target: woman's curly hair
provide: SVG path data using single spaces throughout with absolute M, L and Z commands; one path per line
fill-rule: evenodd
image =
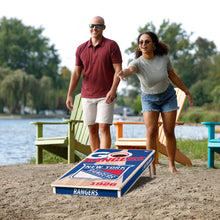
M 159 56 L 166 55 L 170 52 L 169 51 L 170 47 L 162 41 L 159 41 L 157 36 L 154 32 L 148 31 L 146 32 L 144 32 L 139 35 L 137 39 L 137 43 L 139 44 L 139 40 L 142 35 L 145 34 L 149 35 L 151 39 L 155 44 L 154 54 Z M 136 58 L 140 57 L 142 54 L 143 53 L 139 50 L 139 46 L 137 49 L 136 47 L 135 56 Z

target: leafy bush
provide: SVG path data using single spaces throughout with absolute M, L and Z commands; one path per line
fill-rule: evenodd
M 216 111 L 211 111 L 207 109 L 208 110 L 204 109 L 207 107 L 203 106 L 205 107 L 191 107 L 186 110 L 188 111 L 184 111 L 182 112 L 179 120 L 182 121 L 184 121 L 186 123 L 201 123 L 203 121 L 207 121 L 220 122 L 220 112 Z

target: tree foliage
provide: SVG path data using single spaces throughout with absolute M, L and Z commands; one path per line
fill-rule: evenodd
M 21 105 L 26 105 L 28 95 L 34 95 L 30 93 L 31 89 L 31 85 L 33 84 L 33 80 L 36 84 L 36 79 L 31 75 L 27 75 L 24 71 L 20 70 L 15 70 L 17 71 L 12 71 L 1 81 L 0 88 L 0 97 L 3 101 L 4 105 L 7 106 L 10 112 L 14 113 L 21 108 Z
M 43 36 L 44 29 L 42 27 L 38 28 L 23 25 L 21 21 L 13 18 L 9 19 L 3 17 L 0 21 L 0 112 L 2 112 L 4 106 L 8 108 L 10 113 L 14 113 L 19 112 L 22 106 L 30 106 L 38 111 L 42 109 L 53 109 L 58 108 L 65 109 L 65 103 L 67 91 L 71 73 L 67 68 L 61 68 L 61 74 L 59 74 L 59 62 L 60 64 L 59 56 L 54 45 L 49 45 L 49 39 Z
M 44 29 L 42 27 L 38 28 L 23 25 L 21 21 L 13 18 L 9 19 L 3 17 L 0 21 L 0 63 L 1 67 L 8 67 L 13 70 L 20 69 L 24 71 L 29 75 L 34 74 L 37 79 L 39 79 L 43 76 L 48 76 L 52 78 L 53 82 L 56 82 L 56 78 L 58 75 L 58 66 L 60 62 L 59 57 L 56 50 L 54 45 L 49 45 L 49 39 L 42 35 Z
M 187 34 L 187 32 L 182 28 L 182 24 L 173 23 L 164 20 L 162 24 L 157 29 L 152 22 L 147 23 L 145 26 L 138 29 L 139 33 L 142 33 L 146 31 L 152 31 L 156 33 L 161 40 L 170 46 L 170 51 L 169 55 L 175 71 L 181 79 L 188 89 L 190 89 L 191 93 L 195 100 L 195 106 L 202 106 L 205 104 L 210 104 L 214 107 L 220 108 L 220 104 L 218 100 L 220 79 L 220 55 L 216 48 L 216 46 L 214 42 L 201 37 L 199 37 L 193 42 L 190 40 L 193 33 Z M 131 99 L 140 100 L 138 95 L 140 92 L 140 86 L 138 78 L 136 76 L 132 76 L 127 79 L 128 89 L 131 85 L 133 90 L 137 90 L 137 95 Z M 137 42 L 131 42 L 131 45 L 125 52 L 130 55 L 134 53 L 135 50 L 138 46 Z
M 0 113 L 5 105 L 12 113 L 19 112 L 22 105 L 31 107 L 39 111 L 42 109 L 66 109 L 65 103 L 71 72 L 67 67 L 59 67 L 60 60 L 55 46 L 49 44 L 49 39 L 43 35 L 43 27 L 37 28 L 26 26 L 19 20 L 14 18 L 8 19 L 4 17 L 0 20 Z M 190 91 L 195 101 L 195 106 L 200 106 L 207 105 L 220 110 L 220 91 L 220 54 L 214 42 L 202 37 L 198 37 L 193 43 L 191 40 L 192 33 L 188 33 L 182 28 L 182 24 L 174 23 L 164 20 L 158 29 L 152 22 L 147 23 L 144 27 L 138 27 L 139 34 L 145 31 L 152 31 L 156 33 L 160 39 L 170 46 L 170 57 L 175 71 Z M 117 100 L 117 105 L 123 105 L 127 107 L 132 107 L 137 111 L 141 112 L 140 83 L 136 75 L 128 78 L 126 89 L 123 89 Z M 136 41 L 132 41 L 130 47 L 124 52 L 130 55 L 134 55 L 134 52 L 138 45 Z M 74 96 L 81 91 L 82 77 L 73 95 Z

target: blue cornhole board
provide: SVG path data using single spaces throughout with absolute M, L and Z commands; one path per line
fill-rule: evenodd
M 80 162 L 70 170 L 50 185 L 53 187 L 53 192 L 57 194 L 66 194 L 86 196 L 96 196 L 119 197 L 123 196 L 138 179 L 147 167 L 151 168 L 151 165 L 154 158 L 154 150 L 132 150 L 110 149 L 99 149 L 88 156 L 82 161 Z

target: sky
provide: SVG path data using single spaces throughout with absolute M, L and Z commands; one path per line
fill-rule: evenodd
M 31 26 L 37 28 L 44 27 L 43 36 L 49 38 L 51 46 L 53 43 L 57 50 L 61 60 L 61 66 L 65 66 L 73 71 L 75 64 L 75 52 L 78 46 L 90 38 L 89 25 L 91 18 L 98 15 L 105 19 L 106 28 L 102 34 L 106 37 L 115 40 L 121 49 L 123 61 L 123 68 L 126 68 L 129 56 L 124 51 L 131 46 L 131 42 L 136 41 L 138 34 L 138 28 L 143 27 L 149 22 L 152 22 L 158 29 L 164 20 L 168 20 L 172 23 L 182 24 L 182 28 L 186 31 L 188 35 L 193 32 L 191 39 L 193 41 L 199 37 L 205 38 L 215 43 L 219 51 L 220 49 L 220 34 L 219 25 L 220 17 L 219 10 L 220 0 L 156 0 L 157 1 L 149 0 L 0 0 L 0 18 L 5 17 L 8 19 L 15 18 L 21 20 L 24 25 Z

